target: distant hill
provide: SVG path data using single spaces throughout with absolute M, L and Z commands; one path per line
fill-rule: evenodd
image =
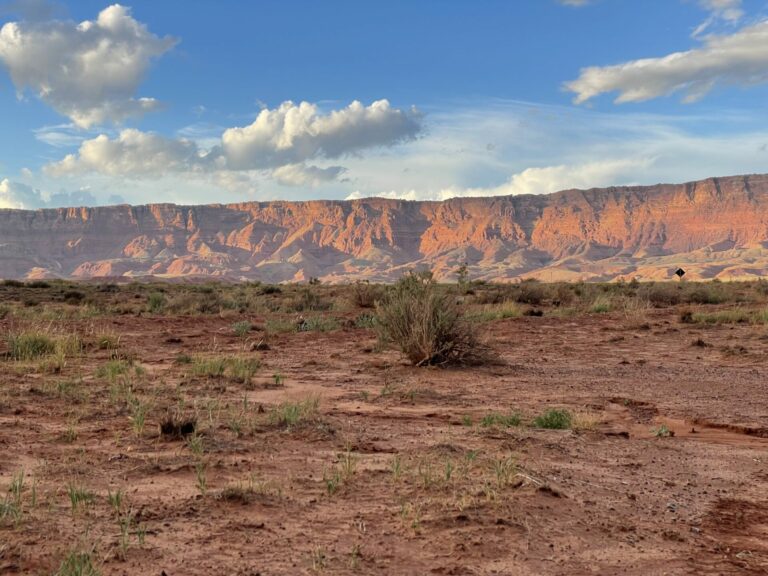
M 554 280 L 668 279 L 679 265 L 691 279 L 747 279 L 768 275 L 768 174 L 707 179 L 684 184 L 569 190 L 552 194 L 478 198 L 458 198 L 440 202 L 418 202 L 371 198 L 351 201 L 255 202 L 225 205 L 181 206 L 168 204 L 28 210 L 0 210 L 0 278 L 82 278 L 153 275 L 160 277 L 212 277 L 268 281 L 303 281 L 315 276 L 324 281 L 370 280 L 391 282 L 413 266 L 430 266 L 441 278 L 452 278 L 458 265 L 467 261 L 472 279 L 506 281 L 526 277 Z

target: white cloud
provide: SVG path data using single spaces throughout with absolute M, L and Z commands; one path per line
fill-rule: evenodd
M 714 24 L 720 21 L 730 24 L 735 24 L 743 17 L 742 0 L 699 0 L 699 5 L 705 10 L 710 11 L 710 16 L 696 28 L 692 34 L 694 38 L 701 35 Z
M 685 93 L 684 102 L 691 102 L 699 99 L 718 84 L 733 85 L 752 85 L 768 82 L 768 21 L 764 21 L 728 35 L 707 36 L 702 47 L 661 57 L 636 60 L 617 65 L 583 69 L 577 79 L 565 85 L 566 89 L 576 93 L 575 102 L 582 103 L 603 93 L 618 91 L 617 103 L 644 101 L 680 91 Z
M 167 173 L 201 171 L 210 164 L 206 155 L 202 153 L 194 142 L 182 139 L 171 139 L 152 133 L 131 129 L 124 129 L 114 140 L 103 134 L 82 143 L 76 154 L 70 154 L 60 161 L 46 166 L 44 171 L 51 176 L 59 176 L 92 172 L 113 176 L 125 176 L 133 178 L 157 177 Z
M 410 189 L 401 192 L 391 191 L 367 195 L 372 196 L 410 200 L 444 200 L 455 197 L 481 197 L 532 194 L 545 194 L 572 188 L 585 189 L 633 183 L 633 179 L 631 175 L 652 164 L 652 159 L 616 159 L 573 165 L 563 165 L 528 168 L 511 176 L 506 182 L 494 187 L 466 188 L 451 187 L 435 191 Z M 346 198 L 355 199 L 366 196 L 359 191 L 355 191 Z
M 297 105 L 292 102 L 285 102 L 275 109 L 263 109 L 253 123 L 245 127 L 227 129 L 222 136 L 223 151 L 230 169 L 259 169 L 277 167 L 301 162 L 318 157 L 335 158 L 357 152 L 363 149 L 380 146 L 389 146 L 415 137 L 421 129 L 421 116 L 415 109 L 408 112 L 392 108 L 387 100 L 379 100 L 366 107 L 358 101 L 352 102 L 348 107 L 322 115 L 315 104 L 303 102 Z
M 136 179 L 148 177 L 155 178 L 168 174 L 199 174 L 225 171 L 229 173 L 222 181 L 238 185 L 231 173 L 235 171 L 268 170 L 280 184 L 292 186 L 316 186 L 336 179 L 346 170 L 341 166 L 318 167 L 304 165 L 305 160 L 323 157 L 332 158 L 359 152 L 366 148 L 385 147 L 414 137 L 421 128 L 420 115 L 415 111 L 407 113 L 391 107 L 385 99 L 366 107 L 355 101 L 346 108 L 321 115 L 316 106 L 305 102 L 298 105 L 288 102 L 273 110 L 263 110 L 252 125 L 242 128 L 229 128 L 216 140 L 211 132 L 216 128 L 209 125 L 191 125 L 179 132 L 191 138 L 167 138 L 157 134 L 131 129 L 122 130 L 115 139 L 103 134 L 82 142 L 77 152 L 45 167 L 45 172 L 51 176 L 92 173 Z M 58 131 L 44 134 L 54 144 L 70 143 Z
M 23 209 L 32 209 L 50 207 L 73 206 L 90 206 L 96 204 L 96 198 L 86 189 L 82 189 L 71 192 L 60 192 L 48 195 L 35 188 L 23 183 L 13 182 L 6 178 L 0 181 L 0 208 Z
M 152 60 L 162 55 L 177 42 L 171 37 L 161 38 L 149 32 L 146 26 L 133 18 L 128 8 L 115 4 L 101 11 L 96 20 L 77 23 L 69 21 L 50 20 L 43 22 L 7 22 L 0 30 L 0 62 L 6 67 L 19 94 L 28 89 L 58 112 L 71 119 L 77 126 L 85 128 L 107 122 L 119 122 L 158 108 L 159 102 L 152 98 L 134 98 L 135 94 Z
M 279 167 L 272 172 L 272 177 L 280 184 L 286 186 L 303 186 L 316 187 L 324 183 L 335 181 L 346 170 L 340 166 L 331 166 L 326 168 L 322 168 L 315 166 L 307 166 L 303 164 L 290 164 Z
M 580 7 L 585 6 L 591 2 L 591 0 L 558 0 L 559 3 L 567 6 Z

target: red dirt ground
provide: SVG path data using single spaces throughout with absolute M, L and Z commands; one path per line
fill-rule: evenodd
M 102 574 L 176 576 L 196 575 L 361 574 L 403 575 L 768 574 L 768 333 L 764 326 L 706 326 L 680 324 L 672 309 L 649 312 L 647 326 L 634 328 L 612 314 L 499 320 L 483 326 L 483 335 L 504 361 L 496 365 L 462 369 L 426 369 L 407 366 L 395 351 L 378 351 L 371 331 L 349 328 L 327 333 L 294 333 L 271 337 L 269 350 L 246 353 L 263 361 L 251 387 L 221 379 L 190 377 L 174 359 L 181 353 L 207 356 L 238 353 L 244 345 L 229 329 L 233 319 L 118 317 L 74 322 L 78 331 L 111 330 L 121 334 L 121 350 L 130 351 L 147 372 L 133 381 L 134 392 L 153 405 L 142 435 L 134 434 L 127 410 L 110 399 L 110 385 L 93 374 L 108 360 L 109 351 L 91 350 L 64 374 L 81 373 L 84 397 L 65 397 L 44 384 L 55 378 L 3 362 L 0 388 L 0 501 L 15 472 L 26 472 L 25 511 L 19 523 L 0 526 L 0 574 L 54 574 L 68 550 L 90 548 Z M 157 430 L 166 408 L 182 403 L 180 410 L 198 414 L 208 486 L 204 497 L 197 488 L 195 456 L 184 441 L 164 439 Z M 274 405 L 312 395 L 320 398 L 318 418 L 291 428 L 270 423 L 267 417 Z M 527 425 L 532 417 L 554 407 L 585 414 L 576 430 L 543 430 Z M 120 527 L 107 500 L 108 491 L 124 490 L 135 517 L 128 544 L 120 549 Z M 95 493 L 94 503 L 73 513 L 66 488 L 71 481 Z M 483 427 L 480 422 L 490 412 L 522 414 L 524 425 Z M 221 498 L 224 488 L 246 484 L 252 476 L 255 487 L 240 498 Z M 238 414 L 254 422 L 240 437 L 230 423 Z M 660 438 L 650 431 L 664 425 L 675 434 Z M 340 481 L 332 494 L 326 485 L 336 472 Z M 34 477 L 37 502 L 30 500 Z M 275 372 L 285 378 L 275 387 Z M 707 346 L 691 345 L 699 337 Z

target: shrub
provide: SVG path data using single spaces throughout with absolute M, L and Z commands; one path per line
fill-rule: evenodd
M 62 299 L 65 303 L 69 304 L 76 305 L 80 304 L 86 297 L 84 293 L 80 291 L 76 290 L 67 290 L 62 295 Z
M 164 293 L 159 292 L 154 292 L 149 294 L 147 302 L 147 308 L 150 313 L 158 313 L 162 311 L 165 306 L 166 301 Z
M 538 428 L 551 429 L 567 429 L 571 427 L 572 421 L 572 416 L 567 410 L 551 409 L 543 414 L 535 418 L 533 422 L 534 426 Z
M 431 272 L 407 273 L 392 287 L 383 301 L 377 304 L 377 330 L 382 343 L 396 345 L 415 366 L 478 363 L 488 356 L 478 342 L 472 329 L 463 319 L 454 300 L 449 294 L 439 291 Z
M 681 290 L 679 284 L 671 284 L 667 283 L 663 284 L 650 283 L 641 285 L 637 292 L 638 297 L 645 298 L 654 306 L 659 307 L 672 306 L 680 303 L 681 299 Z
M 290 312 L 319 311 L 325 311 L 332 308 L 333 303 L 324 300 L 310 288 L 302 288 L 298 295 L 289 301 L 286 306 L 286 310 Z
M 353 287 L 353 302 L 357 307 L 364 308 L 374 308 L 377 300 L 381 297 L 381 291 L 379 287 L 371 284 L 367 281 L 357 281 Z
M 536 280 L 532 279 L 526 279 L 519 283 L 516 298 L 517 302 L 533 305 L 540 305 L 546 298 L 548 294 L 548 290 L 547 287 Z

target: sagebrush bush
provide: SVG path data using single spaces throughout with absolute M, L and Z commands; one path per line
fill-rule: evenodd
M 353 302 L 357 307 L 364 308 L 374 308 L 377 300 L 381 298 L 381 287 L 371 284 L 367 281 L 358 281 L 353 286 L 353 291 L 352 298 Z
M 377 303 L 377 331 L 382 342 L 397 346 L 414 365 L 472 364 L 480 362 L 488 357 L 485 349 L 478 341 L 471 327 L 462 317 L 454 299 L 450 294 L 439 290 L 430 272 L 408 274 L 399 280 L 388 292 L 381 302 Z

